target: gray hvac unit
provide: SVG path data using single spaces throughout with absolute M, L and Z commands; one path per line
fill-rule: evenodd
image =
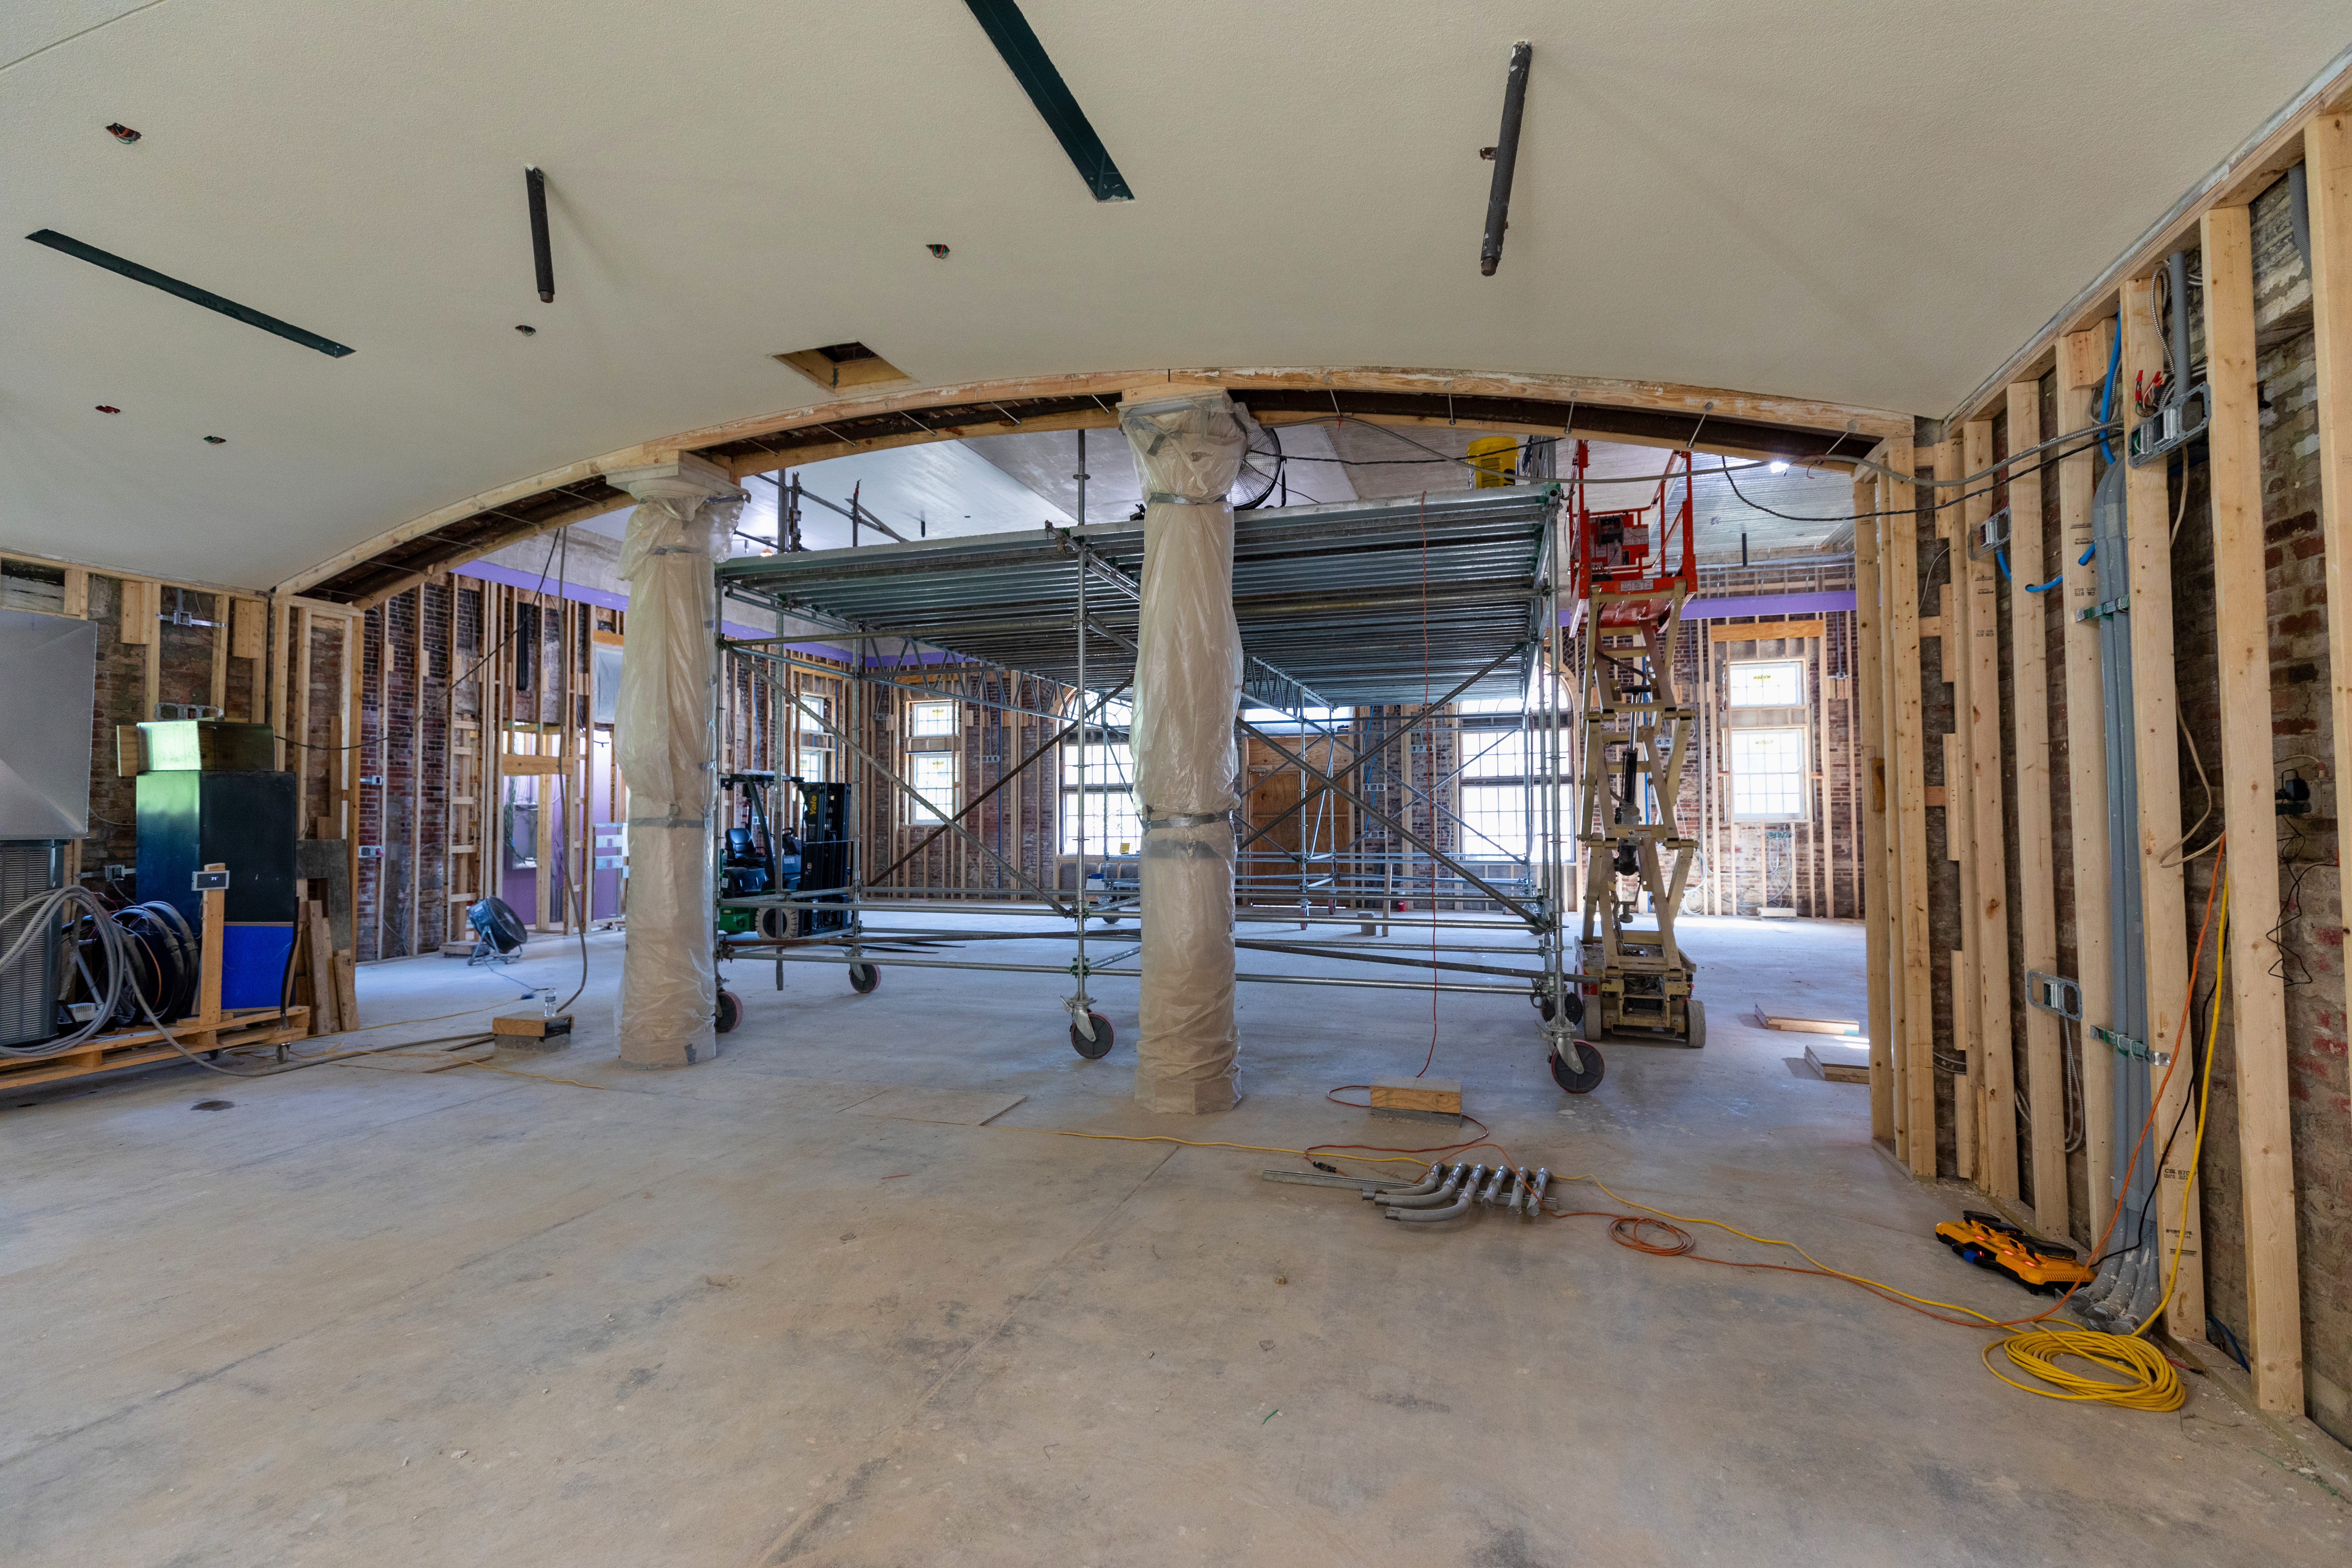
M 99 628 L 89 622 L 52 615 L 0 608 L 0 666 L 8 675 L 0 684 L 0 954 L 24 933 L 25 920 L 5 921 L 8 911 L 61 883 L 64 841 L 87 835 L 91 759 L 95 659 Z M 55 1033 L 58 933 L 53 926 L 16 962 L 0 969 L 0 1046 L 45 1040 Z
M 13 962 L 0 966 L 0 1046 L 23 1046 L 45 1040 L 57 1032 L 58 924 L 53 917 L 43 932 Z M 6 918 L 26 902 L 61 886 L 65 846 L 62 840 L 0 841 L 0 955 L 8 952 L 24 933 L 31 914 Z

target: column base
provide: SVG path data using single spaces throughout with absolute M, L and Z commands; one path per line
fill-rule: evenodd
M 1182 1114 L 1207 1114 L 1234 1110 L 1244 1098 L 1230 1078 L 1221 1078 L 1204 1081 L 1175 1080 L 1137 1085 L 1135 1101 L 1148 1110 L 1158 1112 Z
M 651 1044 L 620 1053 L 616 1059 L 623 1068 L 637 1070 L 664 1070 L 698 1065 L 715 1059 L 718 1054 L 715 1030 L 707 1037 L 669 1043 Z

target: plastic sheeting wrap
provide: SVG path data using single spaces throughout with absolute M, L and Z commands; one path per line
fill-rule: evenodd
M 1236 1104 L 1233 943 L 1235 781 L 1240 768 L 1233 727 L 1243 672 L 1241 640 L 1232 604 L 1233 519 L 1225 500 L 1246 448 L 1246 427 L 1227 396 L 1219 393 L 1128 406 L 1121 418 L 1143 476 L 1148 502 L 1131 736 L 1136 799 L 1145 824 L 1140 864 L 1142 947 L 1136 1099 L 1151 1110 L 1187 1112 L 1220 1111 Z
M 619 574 L 630 584 L 628 623 L 615 724 L 623 775 L 628 786 L 628 913 L 619 1016 L 620 1060 L 644 1068 L 683 1066 L 715 1057 L 716 972 L 710 930 L 715 904 L 711 822 L 716 802 L 715 691 L 717 603 L 712 561 L 740 508 L 740 500 L 692 498 L 644 500 L 629 516 Z

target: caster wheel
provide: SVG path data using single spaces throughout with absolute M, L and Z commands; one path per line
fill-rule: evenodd
M 1570 1068 L 1559 1055 L 1554 1054 L 1549 1059 L 1551 1075 L 1561 1089 L 1574 1094 L 1589 1093 L 1601 1082 L 1605 1069 L 1600 1052 L 1589 1042 L 1580 1043 L 1578 1052 L 1583 1065 L 1581 1072 Z
M 769 906 L 758 910 L 755 919 L 756 931 L 761 938 L 772 941 L 787 939 L 791 934 L 792 912 L 784 908 Z
M 1071 1047 L 1083 1058 L 1090 1060 L 1103 1058 L 1112 1050 L 1114 1043 L 1114 1031 L 1110 1022 L 1098 1014 L 1088 1012 L 1087 1018 L 1095 1032 L 1095 1037 L 1089 1041 L 1075 1021 L 1070 1025 L 1069 1031 Z
M 717 1009 L 714 1022 L 716 1032 L 722 1035 L 730 1032 L 740 1023 L 743 1009 L 740 999 L 732 993 L 722 988 L 719 991 Z
M 849 982 L 854 991 L 861 995 L 873 993 L 879 984 L 879 970 L 872 963 L 857 963 L 849 966 Z
M 1703 1048 L 1706 1042 L 1706 1021 L 1703 1003 L 1693 997 L 1686 1004 L 1686 1027 L 1685 1037 L 1688 1048 Z

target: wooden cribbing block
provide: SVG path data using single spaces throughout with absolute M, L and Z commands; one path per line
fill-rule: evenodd
M 531 1014 L 495 1017 L 493 1021 L 494 1042 L 499 1050 L 530 1053 L 549 1053 L 567 1049 L 572 1025 L 572 1016 L 563 1013 L 551 1017 Z
M 1452 1080 L 1394 1077 L 1375 1079 L 1370 1088 L 1370 1106 L 1375 1117 L 1440 1121 L 1458 1125 L 1462 1118 L 1460 1082 Z

